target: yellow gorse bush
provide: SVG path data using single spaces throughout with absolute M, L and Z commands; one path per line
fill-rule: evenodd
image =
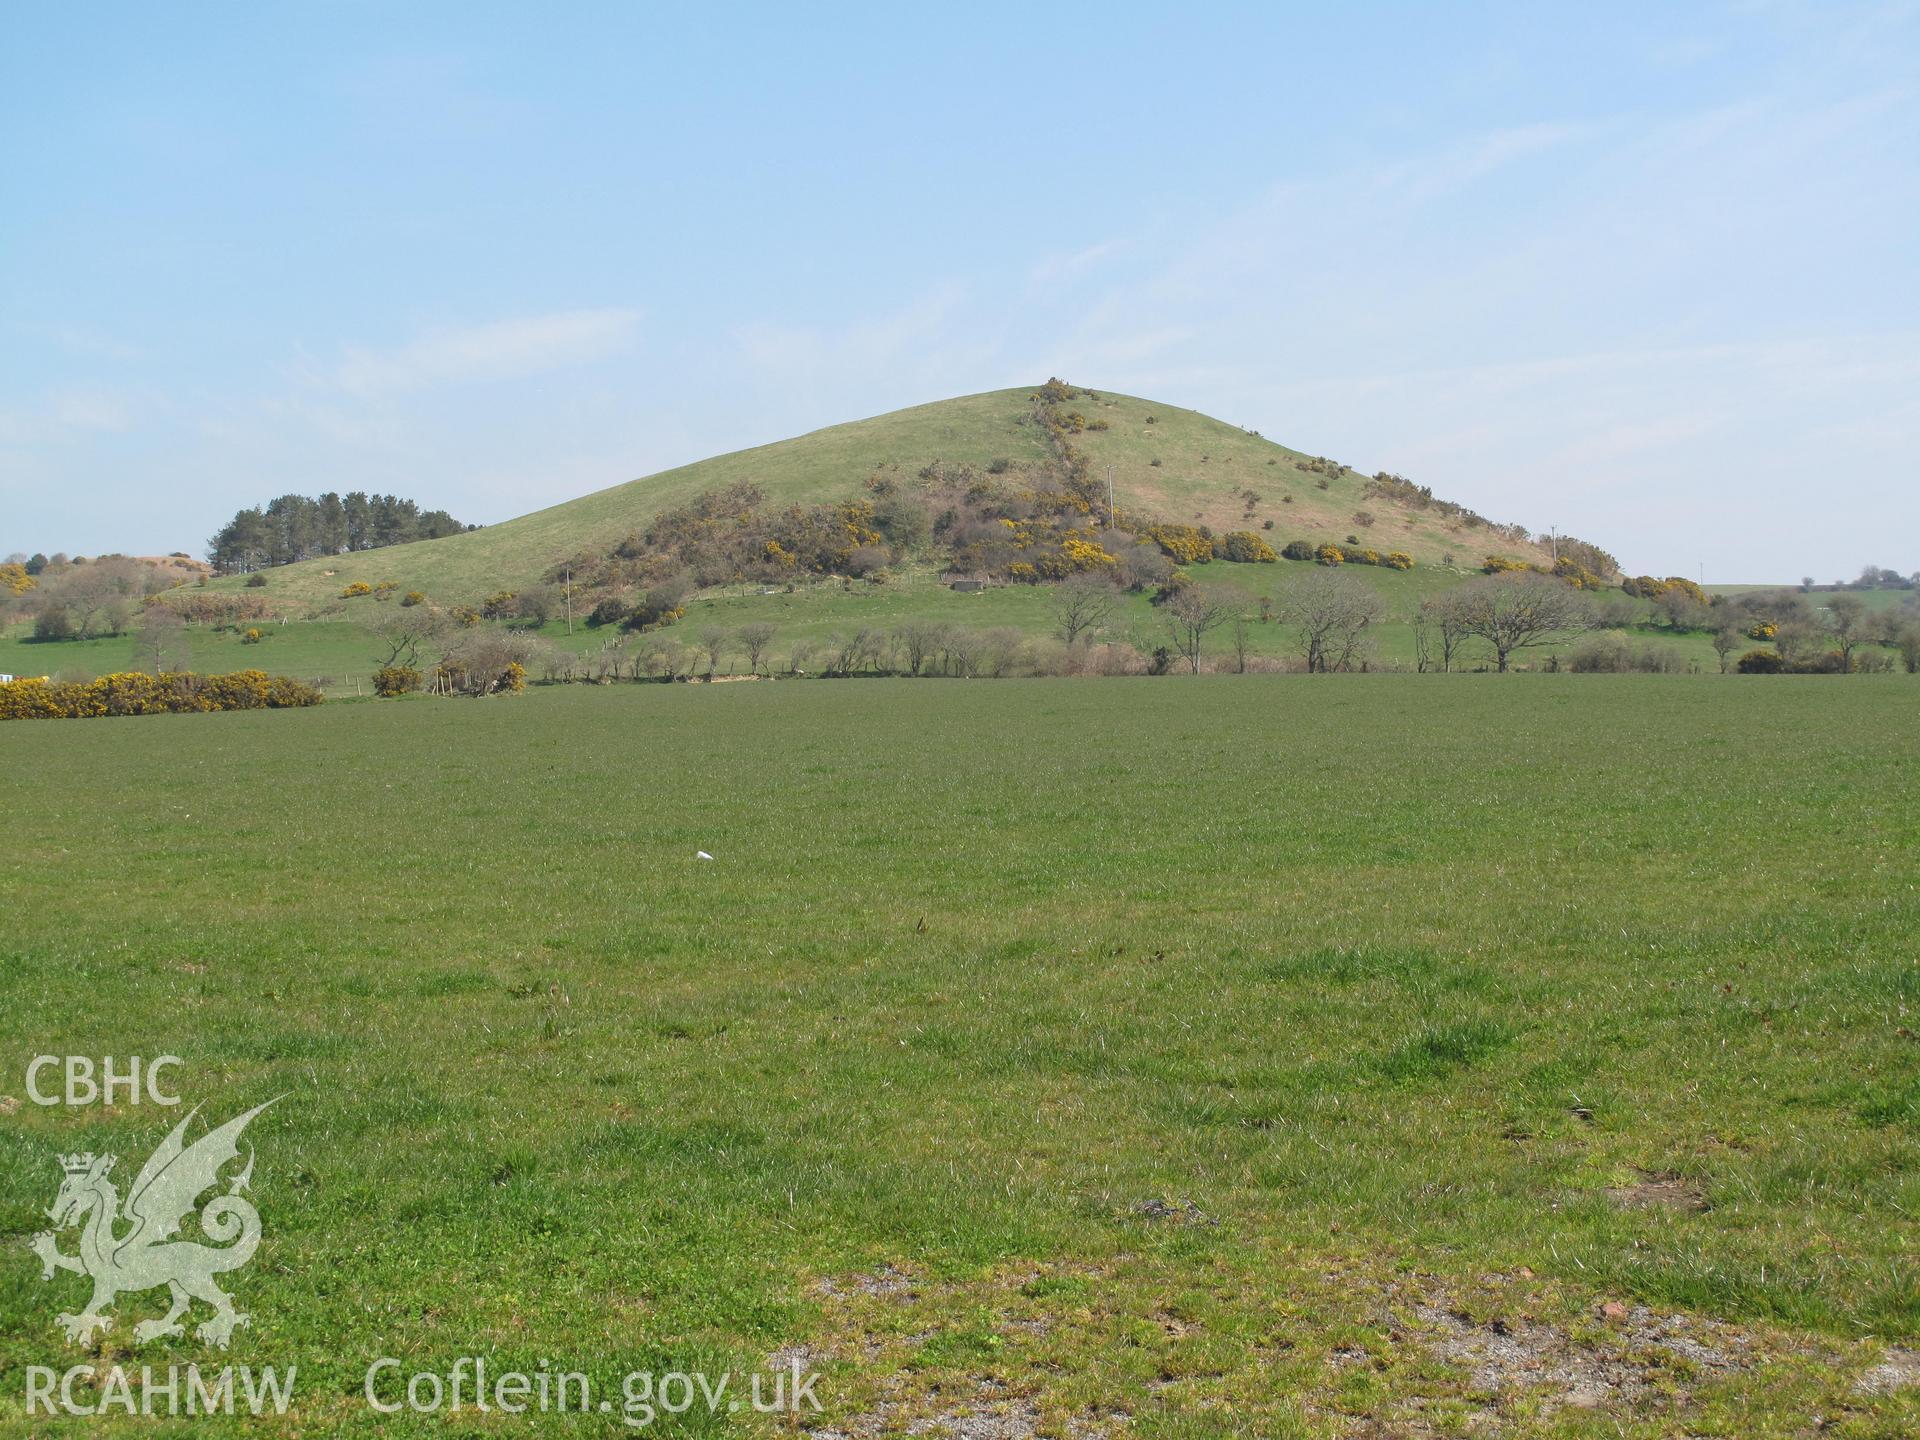
M 115 673 L 87 682 L 59 682 L 43 679 L 19 680 L 0 686 L 0 719 L 100 718 L 117 716 L 301 707 L 322 703 L 320 691 L 295 680 L 252 669 L 223 675 Z
M 1156 524 L 1143 527 L 1137 533 L 1156 544 L 1177 566 L 1209 562 L 1215 553 L 1212 537 L 1191 526 L 1170 524 Z
M 1239 563 L 1258 563 L 1277 562 L 1278 555 L 1264 538 L 1252 531 L 1237 530 L 1215 538 L 1211 543 L 1212 553 L 1216 558 Z

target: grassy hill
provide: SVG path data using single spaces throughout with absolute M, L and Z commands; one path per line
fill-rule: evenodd
M 910 481 L 933 459 L 984 466 L 997 459 L 1043 464 L 1050 456 L 1047 434 L 1032 417 L 1032 388 L 1014 388 L 927 404 L 716 457 L 625 483 L 487 528 L 440 539 L 303 562 L 268 572 L 269 595 L 300 608 L 322 607 L 350 583 L 391 581 L 450 604 L 527 584 L 557 560 L 591 547 L 611 545 L 662 510 L 738 481 L 753 481 L 774 505 L 827 502 L 853 497 L 876 471 Z M 1468 564 L 1492 549 L 1537 559 L 1539 548 L 1496 540 L 1483 528 L 1364 495 L 1366 475 L 1330 467 L 1310 470 L 1314 458 L 1195 411 L 1104 392 L 1070 403 L 1095 427 L 1073 436 L 1099 479 L 1110 479 L 1119 508 L 1177 523 L 1260 530 L 1278 544 L 1295 537 L 1338 542 L 1359 533 L 1371 549 L 1406 551 L 1422 564 L 1440 564 L 1449 554 Z M 1370 528 L 1353 518 L 1362 510 L 1376 517 Z

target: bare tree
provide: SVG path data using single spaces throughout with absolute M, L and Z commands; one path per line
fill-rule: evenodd
M 1351 669 L 1360 656 L 1367 632 L 1379 619 L 1384 609 L 1378 593 L 1363 580 L 1335 569 L 1316 567 L 1288 582 L 1278 598 L 1278 618 L 1296 629 L 1298 644 L 1309 672 L 1320 673 Z
M 1163 604 L 1162 610 L 1165 627 L 1179 655 L 1186 661 L 1193 675 L 1200 674 L 1203 643 L 1207 634 L 1233 617 L 1237 608 L 1218 592 L 1195 584 L 1185 584 Z
M 1718 658 L 1721 674 L 1727 673 L 1729 666 L 1729 656 L 1739 643 L 1738 633 L 1731 627 L 1723 626 L 1715 631 L 1712 641 L 1713 648 Z
M 906 621 L 895 632 L 906 659 L 910 674 L 918 677 L 941 646 L 947 627 L 937 622 L 921 621 Z
M 573 680 L 578 670 L 580 658 L 577 654 L 549 640 L 535 637 L 527 666 L 538 669 L 543 679 L 550 683 Z
M 1592 610 L 1583 593 L 1558 580 L 1535 574 L 1504 574 L 1487 576 L 1465 583 L 1449 599 L 1466 634 L 1483 639 L 1494 649 L 1497 671 L 1508 672 L 1515 651 L 1568 640 L 1593 627 Z
M 776 632 L 774 625 L 769 622 L 752 622 L 739 628 L 735 634 L 739 648 L 749 660 L 751 673 L 758 675 L 763 657 L 771 644 Z
M 805 668 L 818 648 L 818 642 L 808 637 L 795 637 L 790 649 L 790 673 L 799 674 L 805 673 Z
M 1866 605 L 1856 594 L 1838 593 L 1833 596 L 1824 609 L 1823 626 L 1836 644 L 1841 660 L 1842 673 L 1852 671 L 1854 653 L 1861 642 L 1860 632 L 1866 612 Z
M 873 664 L 879 657 L 881 646 L 880 633 L 863 625 L 849 635 L 835 634 L 827 640 L 825 648 L 827 652 L 827 674 L 843 676 L 850 675 Z
M 132 612 L 127 599 L 138 591 L 131 568 L 112 560 L 100 560 L 69 571 L 57 585 L 45 587 L 44 603 L 64 605 L 72 616 L 77 634 L 82 638 L 123 633 Z
M 188 665 L 188 643 L 186 623 L 180 613 L 163 603 L 146 606 L 136 649 L 142 667 L 157 676 L 168 670 L 185 670 Z
M 696 649 L 706 657 L 706 676 L 711 679 L 723 656 L 731 647 L 731 635 L 724 629 L 717 626 L 707 626 L 700 631 L 696 643 Z
M 1461 607 L 1453 602 L 1452 596 L 1422 600 L 1419 614 L 1432 625 L 1433 633 L 1438 642 L 1438 666 L 1442 673 L 1450 672 L 1459 658 L 1463 646 L 1470 636 L 1465 624 Z
M 1016 627 L 1002 626 L 988 629 L 980 634 L 980 671 L 994 678 L 1003 678 L 1019 663 L 1024 644 L 1024 636 Z
M 484 627 L 462 630 L 448 643 L 443 652 L 438 671 L 441 681 L 454 692 L 483 697 L 514 687 L 513 667 L 518 666 L 522 675 L 530 664 L 536 663 L 534 638 L 523 632 Z
M 448 622 L 443 614 L 426 606 L 390 607 L 376 611 L 367 628 L 376 643 L 381 667 L 398 666 L 419 667 L 422 649 L 445 633 Z
M 1054 586 L 1050 598 L 1055 621 L 1055 631 L 1069 648 L 1079 639 L 1096 632 L 1112 615 L 1119 602 L 1119 590 L 1106 575 L 1083 570 Z
M 979 633 L 960 626 L 951 626 L 941 636 L 941 664 L 944 671 L 962 678 L 970 678 L 978 673 L 984 646 Z
M 1777 622 L 1773 639 L 1775 650 L 1784 666 L 1790 668 L 1801 659 L 1815 642 L 1817 633 L 1811 622 L 1800 619 L 1784 619 Z
M 1905 669 L 1910 674 L 1920 673 L 1920 624 L 1913 624 L 1903 629 L 1898 635 L 1898 646 Z

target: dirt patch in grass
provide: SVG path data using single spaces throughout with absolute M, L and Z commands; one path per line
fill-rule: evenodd
M 896 1405 L 885 1400 L 866 1413 L 843 1419 L 830 1426 L 806 1431 L 811 1440 L 875 1440 L 884 1436 L 904 1435 L 939 1440 L 1037 1440 L 1043 1418 L 1039 1407 L 1028 1397 L 1012 1394 L 999 1381 L 981 1380 L 973 1397 L 929 1415 L 906 1420 Z M 1072 1440 L 1103 1440 L 1111 1432 L 1103 1425 L 1078 1417 L 1068 1420 L 1064 1433 Z
M 888 1262 L 871 1271 L 839 1277 L 821 1277 L 816 1283 L 816 1288 L 822 1295 L 833 1298 L 861 1295 L 904 1300 L 917 1298 L 917 1290 L 912 1276 Z
M 1606 1192 L 1613 1201 L 1624 1208 L 1641 1209 L 1657 1208 L 1700 1213 L 1710 1210 L 1712 1206 L 1703 1189 L 1697 1184 L 1670 1172 L 1642 1172 L 1635 1182 L 1628 1185 L 1608 1188 Z
M 1859 1393 L 1875 1396 L 1887 1395 L 1897 1391 L 1920 1386 L 1920 1352 L 1892 1348 L 1887 1350 L 1879 1363 L 1867 1369 L 1855 1382 L 1854 1389 Z
M 1171 1201 L 1161 1197 L 1154 1197 L 1138 1203 L 1131 1207 L 1131 1214 L 1144 1219 L 1206 1225 L 1218 1225 L 1218 1220 L 1203 1211 L 1191 1200 Z
M 1579 1336 L 1561 1325 L 1517 1317 L 1493 1317 L 1480 1322 L 1461 1311 L 1420 1303 L 1412 1311 L 1423 1327 L 1417 1338 L 1441 1357 L 1469 1369 L 1477 1390 L 1496 1393 L 1527 1389 L 1544 1390 L 1561 1404 L 1583 1408 L 1608 1408 L 1639 1403 L 1692 1377 L 1736 1373 L 1754 1364 L 1748 1337 L 1733 1327 L 1686 1315 L 1661 1315 L 1644 1306 L 1619 1307 L 1592 1333 Z

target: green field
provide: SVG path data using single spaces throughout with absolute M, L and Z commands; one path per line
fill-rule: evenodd
M 307 711 L 5 726 L 5 933 L 0 938 L 0 1429 L 7 1433 L 624 1434 L 615 1415 L 510 1427 L 503 1416 L 373 1416 L 360 1391 L 375 1356 L 443 1374 L 462 1355 L 525 1371 L 743 1370 L 798 1356 L 823 1376 L 814 1434 L 1008 1436 L 1909 1435 L 1919 1426 L 1920 1278 L 1920 888 L 1920 733 L 1911 678 L 1258 677 L 1187 680 L 570 687 L 487 701 L 342 702 Z M 113 1151 L 130 1172 L 180 1112 L 23 1105 L 23 1069 L 38 1054 L 183 1056 L 177 1088 L 216 1122 L 282 1094 L 251 1131 L 265 1244 L 232 1285 L 253 1318 L 224 1360 L 299 1369 L 295 1409 L 252 1424 L 26 1419 L 22 1367 L 83 1360 L 53 1329 L 86 1295 L 76 1275 L 46 1285 L 23 1242 L 45 1226 L 63 1151 Z M 131 1347 L 128 1327 L 163 1304 L 125 1296 L 103 1354 L 131 1364 L 216 1363 L 192 1341 Z M 786 1433 L 749 1415 L 694 1410 L 646 1433 Z

